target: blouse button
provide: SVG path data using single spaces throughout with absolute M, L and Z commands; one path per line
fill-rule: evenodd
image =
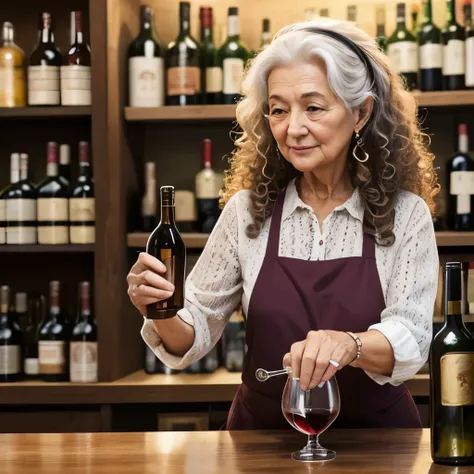
M 320 240 L 319 243 L 320 246 L 324 245 L 323 244 L 323 240 Z

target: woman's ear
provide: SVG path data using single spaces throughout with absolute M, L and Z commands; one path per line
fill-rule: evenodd
M 373 111 L 374 99 L 371 95 L 358 107 L 358 115 L 356 129 L 360 131 L 367 123 Z

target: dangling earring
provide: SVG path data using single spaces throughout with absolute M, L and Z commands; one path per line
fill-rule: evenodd
M 276 145 L 276 150 L 277 156 L 279 161 L 281 162 L 281 155 L 278 145 Z
M 361 163 L 363 163 L 367 162 L 369 158 L 369 154 L 362 148 L 363 140 L 360 136 L 358 132 L 355 132 L 356 145 L 354 146 L 352 154 L 355 159 Z M 364 156 L 362 159 L 357 156 L 358 150 L 359 148 L 360 150 Z

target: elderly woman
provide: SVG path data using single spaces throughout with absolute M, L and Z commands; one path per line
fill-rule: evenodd
M 146 320 L 141 333 L 145 341 L 168 367 L 181 369 L 203 357 L 217 343 L 231 314 L 241 303 L 246 319 L 246 351 L 242 383 L 236 395 L 227 422 L 227 429 L 276 429 L 289 427 L 281 412 L 280 403 L 284 380 L 276 378 L 262 384 L 254 378 L 258 367 L 274 370 L 288 364 L 304 389 L 315 388 L 336 375 L 341 396 L 341 410 L 335 426 L 360 428 L 373 427 L 421 427 L 417 408 L 403 381 L 414 376 L 427 360 L 432 334 L 432 316 L 437 287 L 439 261 L 430 211 L 437 188 L 432 156 L 425 148 L 416 117 L 416 105 L 372 38 L 350 23 L 323 19 L 284 27 L 269 46 L 253 60 L 244 80 L 244 99 L 237 105 L 237 119 L 243 132 L 238 139 L 223 194 L 224 210 L 197 264 L 186 280 L 186 305 L 173 318 L 159 321 Z M 163 263 L 142 253 L 128 275 L 129 295 L 141 314 L 146 315 L 145 305 L 169 297 L 174 287 L 162 278 Z

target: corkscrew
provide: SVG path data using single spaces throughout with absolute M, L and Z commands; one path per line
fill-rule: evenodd
M 287 375 L 291 373 L 291 367 L 285 367 L 285 368 L 278 370 L 272 371 L 268 371 L 262 368 L 257 369 L 255 373 L 256 379 L 261 382 L 264 382 L 273 377 L 283 375 Z

